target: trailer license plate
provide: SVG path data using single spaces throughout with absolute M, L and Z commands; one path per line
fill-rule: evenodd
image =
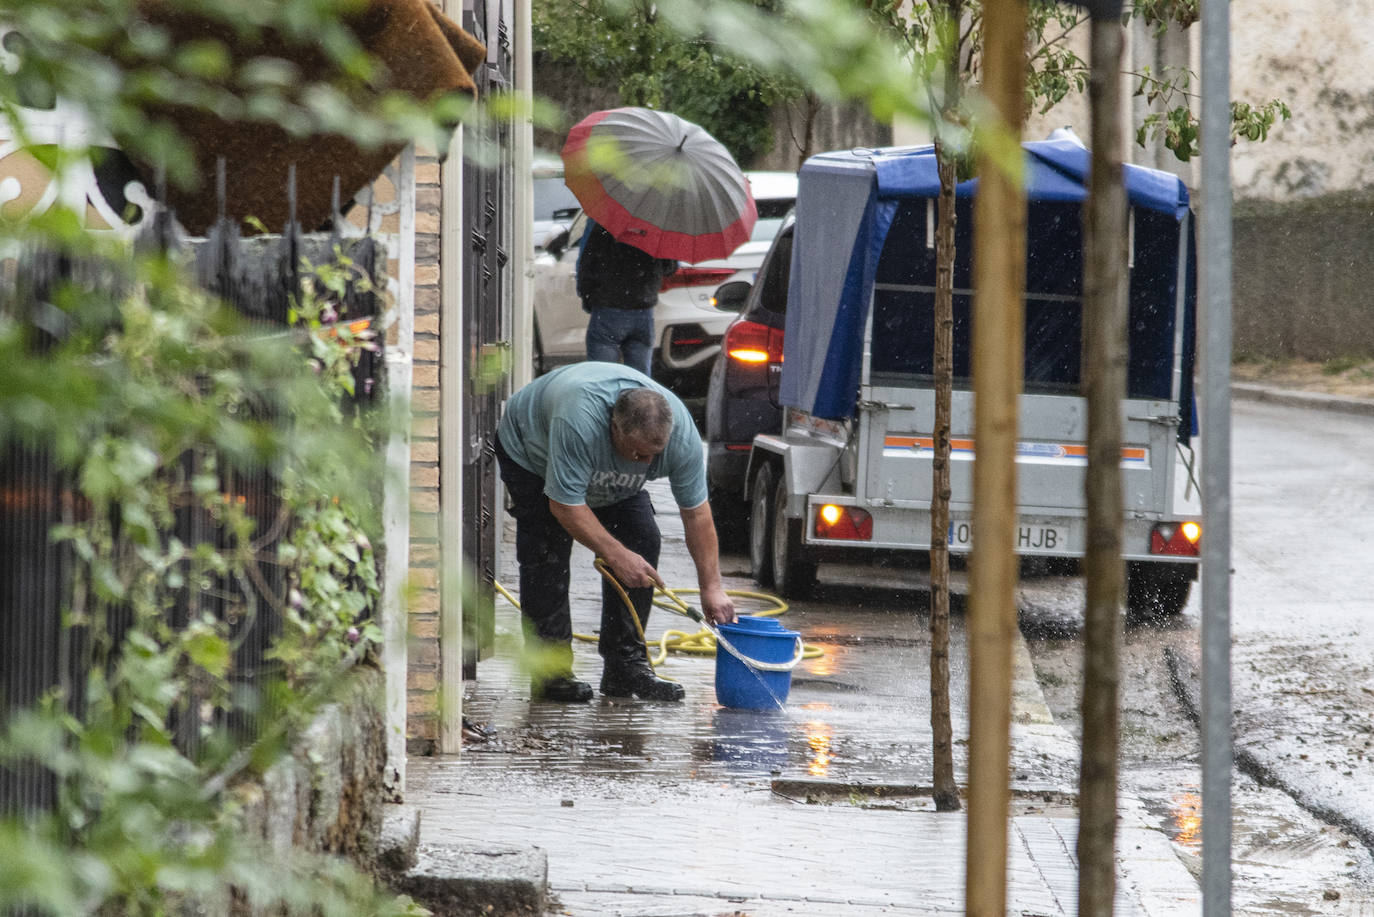
M 1018 525 L 1015 533 L 1014 546 L 1016 551 L 1035 550 L 1054 551 L 1063 549 L 1068 543 L 1067 529 L 1059 526 L 1023 523 Z M 949 528 L 948 542 L 951 547 L 968 547 L 972 545 L 972 530 L 970 521 L 953 521 Z

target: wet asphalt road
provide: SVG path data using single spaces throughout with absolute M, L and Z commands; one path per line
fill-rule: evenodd
M 1374 462 L 1374 418 L 1237 400 L 1234 404 L 1233 479 L 1232 685 L 1237 766 L 1233 784 L 1233 858 L 1235 911 L 1244 914 L 1374 914 L 1374 700 Z M 1179 853 L 1194 870 L 1200 869 L 1200 807 L 1197 733 L 1190 718 L 1197 708 L 1200 606 L 1197 588 L 1182 618 L 1159 626 L 1126 628 L 1123 650 L 1122 729 L 1123 779 L 1174 836 Z M 1053 577 L 1023 581 L 1021 618 L 1041 684 L 1059 725 L 1076 732 L 1081 582 Z

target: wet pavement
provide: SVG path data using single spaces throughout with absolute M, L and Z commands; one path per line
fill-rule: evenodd
M 462 756 L 409 759 L 407 802 L 422 809 L 421 843 L 537 847 L 547 851 L 553 912 L 577 915 L 834 915 L 963 913 L 964 813 L 936 813 L 931 802 L 927 600 L 921 571 L 826 566 L 814 599 L 795 603 L 779 620 L 823 653 L 798 665 L 782 710 L 739 711 L 716 704 L 713 658 L 672 655 L 658 671 L 683 683 L 688 697 L 676 705 L 597 697 L 587 705 L 534 704 L 517 663 L 518 612 L 498 599 L 498 652 L 479 664 L 477 681 L 465 684 L 464 714 L 491 732 L 489 738 L 465 746 Z M 1076 912 L 1075 821 L 1071 795 L 1077 779 L 1078 746 L 1050 717 L 1024 647 L 1018 640 L 1009 861 L 1009 914 L 1070 915 Z M 1168 836 L 1136 800 L 1125 798 L 1118 841 L 1118 914 L 1198 914 L 1197 885 L 1173 853 Z M 651 486 L 664 536 L 662 575 L 674 588 L 697 585 L 666 486 Z M 590 634 L 599 616 L 600 583 L 588 551 L 574 549 L 574 630 Z M 956 780 L 966 786 L 966 672 L 952 672 Z M 597 684 L 601 663 L 592 642 L 574 644 L 578 677 Z M 727 589 L 756 590 L 742 558 L 723 556 Z M 498 577 L 514 593 L 517 580 L 509 522 Z M 659 609 L 647 629 L 653 638 L 669 627 L 695 632 L 695 625 Z M 952 618 L 952 661 L 965 659 L 964 616 Z M 763 606 L 746 598 L 741 612 Z

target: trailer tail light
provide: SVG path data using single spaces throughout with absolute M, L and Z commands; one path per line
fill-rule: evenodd
M 783 331 L 761 323 L 740 320 L 733 323 L 727 330 L 723 348 L 730 358 L 740 363 L 751 365 L 782 362 Z
M 1189 520 L 1181 523 L 1173 522 L 1157 524 L 1152 528 L 1150 550 L 1153 555 L 1198 556 L 1201 533 L 1201 527 L 1198 522 Z
M 870 513 L 858 507 L 832 504 L 824 504 L 817 509 L 815 528 L 815 537 L 827 539 L 868 541 L 872 539 L 873 522 Z
M 662 281 L 660 292 L 665 292 L 677 288 L 703 286 L 718 287 L 737 272 L 732 268 L 700 268 L 683 266 Z

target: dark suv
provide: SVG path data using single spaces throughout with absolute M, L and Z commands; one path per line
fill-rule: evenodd
M 737 547 L 747 530 L 748 505 L 744 501 L 745 474 L 754 435 L 780 432 L 782 412 L 778 399 L 782 359 L 784 324 L 791 264 L 794 218 L 787 216 L 752 283 L 741 276 L 718 287 L 715 298 L 722 310 L 743 301 L 739 316 L 728 326 L 711 372 L 705 406 L 705 438 L 707 446 L 707 474 L 712 508 L 723 543 Z

